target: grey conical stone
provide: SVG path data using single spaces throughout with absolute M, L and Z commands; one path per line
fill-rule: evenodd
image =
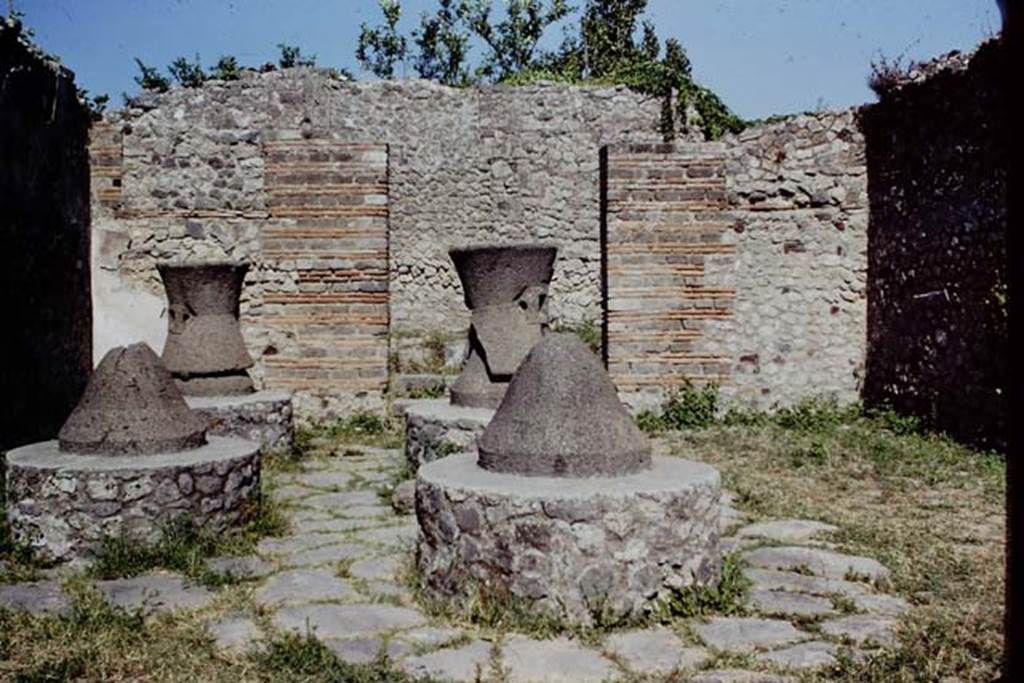
M 531 350 L 516 373 L 499 408 L 478 442 L 479 465 L 487 470 L 533 476 L 587 477 L 624 475 L 651 467 L 650 443 L 637 427 L 618 398 L 615 388 L 599 360 L 574 334 L 548 334 Z
M 152 349 L 143 342 L 126 347 L 117 347 L 107 353 L 90 378 L 82 398 L 60 430 L 58 437 L 61 450 L 74 453 L 112 455 L 143 454 L 178 451 L 199 447 L 205 443 L 206 420 L 189 409 L 169 372 Z

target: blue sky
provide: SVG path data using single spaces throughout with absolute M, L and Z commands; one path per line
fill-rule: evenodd
M 678 37 L 689 54 L 697 79 L 719 94 L 728 105 L 745 118 L 858 104 L 875 99 L 866 85 L 871 61 L 881 56 L 926 59 L 953 49 L 968 50 L 1001 27 L 995 0 L 649 0 L 648 16 L 654 20 L 661 38 Z M 178 57 L 199 55 L 207 66 L 223 54 L 232 54 L 248 65 L 277 60 L 277 43 L 298 44 L 304 52 L 315 53 L 319 64 L 345 67 L 359 74 L 354 52 L 361 22 L 379 23 L 376 0 L 13 0 L 41 46 L 60 57 L 77 75 L 78 83 L 94 94 L 107 92 L 116 104 L 122 91 L 136 93 L 134 56 L 161 67 Z M 402 26 L 407 31 L 415 27 L 420 13 L 437 5 L 435 0 L 405 0 Z M 553 47 L 560 41 L 561 30 L 549 30 L 547 43 Z

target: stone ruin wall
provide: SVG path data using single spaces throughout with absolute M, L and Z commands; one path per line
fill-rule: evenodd
M 363 285 L 376 280 L 375 269 L 385 266 L 388 276 L 383 331 L 397 337 L 433 332 L 463 333 L 467 320 L 458 279 L 446 254 L 448 247 L 483 242 L 550 241 L 560 249 L 552 291 L 552 315 L 560 321 L 575 322 L 600 318 L 599 178 L 597 149 L 608 142 L 658 139 L 659 102 L 622 88 L 572 88 L 555 85 L 457 90 L 422 81 L 342 83 L 308 68 L 256 75 L 231 83 L 209 83 L 199 90 L 176 89 L 162 95 L 143 94 L 128 110 L 112 114 L 93 130 L 93 167 L 101 179 L 94 191 L 94 257 L 97 273 L 97 309 L 105 317 L 98 327 L 97 351 L 125 336 L 147 338 L 159 350 L 163 344 L 162 291 L 154 264 L 163 259 L 249 258 L 262 264 L 248 276 L 242 304 L 247 341 L 258 363 L 253 373 L 258 381 L 296 345 L 310 351 L 293 329 L 282 335 L 268 325 L 267 295 L 298 294 L 304 285 L 294 271 L 316 267 L 299 261 L 267 263 L 268 235 L 302 227 L 310 211 L 343 201 L 324 188 L 338 179 L 324 176 L 295 179 L 290 192 L 304 195 L 306 214 L 281 211 L 289 192 L 268 179 L 268 160 L 278 140 L 341 145 L 386 145 L 386 187 L 361 200 L 378 207 L 383 194 L 388 228 L 384 260 L 326 263 L 334 269 L 363 268 Z M 302 370 L 310 377 L 327 373 L 322 363 Z M 388 354 L 386 342 L 367 352 L 377 359 Z M 379 387 L 382 363 L 370 371 Z M 371 404 L 376 392 L 371 389 L 363 397 Z M 358 331 L 380 337 L 380 329 Z M 348 241 L 349 250 L 366 246 Z M 310 249 L 332 246 L 308 243 Z
M 892 84 L 865 116 L 870 201 L 868 343 L 865 401 L 917 416 L 967 442 L 989 447 L 1005 448 L 1008 437 L 1010 359 L 1007 300 L 1007 181 L 1010 164 L 1009 102 L 1006 97 L 1009 69 L 1005 46 L 997 38 L 982 45 L 972 54 L 953 53 L 916 68 Z
M 863 377 L 866 307 L 867 189 L 863 142 L 855 110 L 796 116 L 751 128 L 715 144 L 643 145 L 612 146 L 606 151 L 607 217 L 604 229 L 608 270 L 607 356 L 610 370 L 632 405 L 656 405 L 667 391 L 688 381 L 719 384 L 727 404 L 767 409 L 812 396 L 832 396 L 842 402 L 858 400 Z
M 550 298 L 554 320 L 563 323 L 602 320 L 602 148 L 658 144 L 659 103 L 622 88 L 576 88 L 554 85 L 457 90 L 422 81 L 345 83 L 304 68 L 158 95 L 146 94 L 93 129 L 94 221 L 98 316 L 113 312 L 122 319 L 104 321 L 96 346 L 124 341 L 103 336 L 148 335 L 155 349 L 163 346 L 163 293 L 153 264 L 164 259 L 249 258 L 260 264 L 250 272 L 243 297 L 243 328 L 257 365 L 252 374 L 264 385 L 300 389 L 316 383 L 325 395 L 357 394 L 358 402 L 373 404 L 387 380 L 386 356 L 431 332 L 462 334 L 467 323 L 459 283 L 445 251 L 451 246 L 484 242 L 551 241 L 561 248 Z M 690 310 L 726 307 L 724 315 L 687 315 L 683 346 L 627 346 L 626 377 L 623 392 L 643 393 L 649 403 L 686 378 L 720 383 L 727 399 L 759 407 L 790 403 L 810 394 L 829 393 L 844 401 L 856 399 L 863 360 L 865 221 L 862 145 L 852 112 L 800 116 L 756 127 L 716 144 L 679 143 L 678 149 L 715 156 L 720 190 L 712 219 L 722 251 L 701 256 L 700 285 L 722 294 L 708 303 L 689 293 Z M 336 217 L 352 200 L 339 198 L 327 155 L 279 187 L 273 159 L 281 145 L 297 145 L 309 152 L 386 144 L 386 178 L 357 201 L 368 211 L 386 204 L 386 232 L 324 241 L 312 227 L 352 232 L 354 219 Z M 363 365 L 352 368 L 348 349 L 321 349 L 323 340 L 356 334 L 368 337 Z M 333 312 L 360 317 L 358 326 L 310 327 L 310 316 Z M 350 270 L 357 282 L 339 294 L 333 283 Z M 280 310 L 286 303 L 303 302 L 301 320 Z M 323 402 L 299 407 L 300 414 L 334 408 Z M 675 157 L 654 161 L 671 176 Z M 653 193 L 645 210 L 662 211 Z M 293 323 L 274 326 L 275 314 Z M 682 349 L 683 356 L 651 357 Z
M 78 400 L 92 368 L 89 248 L 89 170 L 87 149 L 88 111 L 78 102 L 73 73 L 31 45 L 7 19 L 0 18 L 0 277 L 0 292 L 3 296 L 3 332 L 0 343 L 0 390 L 4 395 L 0 418 L 0 450 L 53 436 Z

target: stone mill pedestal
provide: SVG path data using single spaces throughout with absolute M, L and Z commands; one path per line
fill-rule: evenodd
M 190 407 L 205 416 L 211 434 L 252 439 L 272 450 L 289 450 L 293 442 L 293 417 L 291 394 L 279 391 L 257 391 L 247 371 L 254 363 L 245 345 L 239 321 L 240 298 L 248 264 L 227 262 L 194 264 L 165 263 L 157 265 L 168 297 L 168 332 L 162 358 Z
M 573 335 L 545 335 L 522 363 L 491 423 L 478 440 L 479 455 L 463 453 L 429 463 L 419 470 L 416 487 L 416 512 L 420 528 L 417 563 L 426 591 L 436 597 L 470 602 L 482 591 L 514 599 L 527 608 L 580 624 L 591 625 L 596 617 L 637 615 L 684 587 L 715 584 L 720 578 L 721 560 L 718 537 L 720 482 L 718 472 L 708 465 L 671 457 L 651 457 L 649 444 L 625 410 L 599 360 Z
M 487 245 L 449 251 L 463 288 L 465 302 L 471 313 L 467 357 L 460 374 L 451 386 L 449 400 L 427 400 L 410 402 L 405 409 L 406 423 L 406 458 L 412 468 L 467 448 L 474 449 L 476 439 L 491 420 L 517 368 L 547 328 L 547 295 L 557 251 L 555 247 L 537 244 L 503 246 Z
M 105 537 L 122 535 L 145 542 L 157 541 L 166 525 L 182 517 L 205 529 L 220 531 L 242 521 L 260 495 L 260 444 L 247 440 L 206 435 L 206 420 L 189 409 L 166 368 L 148 345 L 138 344 L 109 351 L 92 375 L 81 400 L 59 432 L 58 439 L 16 448 L 7 454 L 7 518 L 15 535 L 54 560 L 67 560 L 88 556 Z

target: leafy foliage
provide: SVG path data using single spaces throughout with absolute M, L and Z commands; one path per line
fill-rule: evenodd
M 164 528 L 160 539 L 155 543 L 141 543 L 136 539 L 125 536 L 111 536 L 103 539 L 89 572 L 94 578 L 107 579 L 135 576 L 155 568 L 162 568 L 179 572 L 207 585 L 215 586 L 233 581 L 233 577 L 221 575 L 209 569 L 206 563 L 207 558 L 219 555 L 253 552 L 258 539 L 266 536 L 281 535 L 287 531 L 288 523 L 279 509 L 269 498 L 264 498 L 254 510 L 244 528 L 228 533 L 212 533 L 196 527 L 187 519 L 182 518 Z
M 624 85 L 662 100 L 661 129 L 666 140 L 674 139 L 678 122 L 686 129 L 698 129 L 710 140 L 742 129 L 745 123 L 728 109 L 714 93 L 693 81 L 690 62 L 677 39 L 666 40 L 662 56 L 661 42 L 651 21 L 642 20 L 648 0 L 588 0 L 583 10 L 577 34 L 567 30 L 561 46 L 554 53 L 537 49 L 544 32 L 571 14 L 574 9 L 564 0 L 509 0 L 500 21 L 494 17 L 493 0 L 440 0 L 435 13 L 422 15 L 419 28 L 412 33 L 417 53 L 413 64 L 420 77 L 459 87 L 487 81 L 519 86 L 545 79 L 575 84 Z M 363 65 L 380 77 L 392 78 L 395 64 L 406 56 L 406 43 L 396 30 L 400 13 L 399 0 L 381 0 L 386 24 L 373 28 L 364 25 L 356 55 Z M 476 67 L 471 64 L 471 49 L 475 39 L 485 50 Z
M 709 426 L 715 422 L 718 410 L 719 397 L 717 385 L 711 384 L 698 387 L 687 380 L 684 385 L 670 392 L 659 412 L 645 411 L 637 416 L 637 425 L 647 433 L 655 434 L 660 432 Z
M 201 87 L 206 78 L 198 53 L 194 62 L 190 62 L 186 57 L 179 57 L 172 62 L 168 67 L 168 71 L 173 78 L 182 86 L 192 88 Z
M 601 326 L 592 320 L 588 319 L 578 323 L 560 323 L 552 326 L 553 331 L 558 332 L 565 332 L 574 334 L 587 345 L 590 350 L 597 355 L 601 354 L 602 341 L 603 337 L 602 333 Z
M 460 15 L 470 30 L 486 44 L 490 50 L 479 70 L 479 76 L 499 81 L 530 67 L 534 60 L 537 44 L 547 27 L 566 17 L 574 9 L 563 0 L 552 0 L 549 8 L 544 0 L 510 0 L 507 5 L 505 20 L 493 24 L 491 17 L 492 0 L 463 0 L 460 9 Z
M 157 68 L 144 64 L 137 56 L 134 60 L 141 73 L 133 80 L 144 90 L 161 93 L 167 91 L 170 87 L 170 83 L 169 79 L 161 74 Z
M 414 65 L 421 77 L 439 82 L 450 86 L 463 87 L 471 84 L 470 73 L 466 64 L 469 48 L 469 32 L 462 26 L 459 10 L 461 6 L 454 0 L 439 0 L 439 7 L 433 15 L 424 14 L 421 18 L 420 26 L 413 34 L 413 39 L 418 48 L 419 52 Z
M 397 25 L 401 17 L 401 7 L 398 0 L 380 0 L 379 4 L 386 23 L 380 26 L 372 27 L 363 22 L 356 52 L 356 56 L 362 66 L 380 78 L 389 79 L 394 77 L 396 64 L 405 61 L 407 54 L 407 39 L 398 33 Z
M 308 67 L 316 66 L 316 55 L 303 55 L 299 47 L 281 43 L 277 45 L 280 52 L 278 64 L 279 68 Z
M 78 99 L 88 108 L 90 115 L 93 120 L 100 120 L 110 99 L 108 94 L 103 94 L 91 96 L 85 88 L 78 88 L 77 93 Z
M 665 599 L 658 603 L 655 609 L 657 617 L 663 621 L 668 621 L 674 618 L 685 618 L 711 615 L 728 616 L 742 614 L 751 582 L 743 574 L 741 562 L 737 554 L 731 554 L 724 557 L 719 584 L 708 586 L 690 586 L 672 589 L 671 594 Z
M 238 80 L 241 75 L 241 70 L 236 58 L 233 56 L 227 55 L 220 58 L 214 67 L 210 77 L 218 80 L 229 81 Z

